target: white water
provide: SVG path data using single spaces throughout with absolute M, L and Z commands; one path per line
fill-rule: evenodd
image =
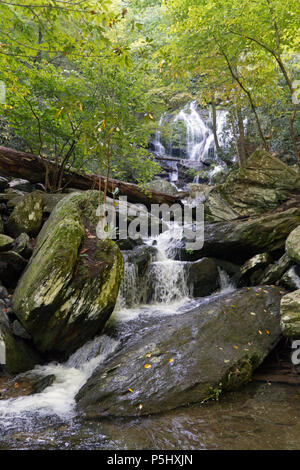
M 295 267 L 293 267 L 289 269 L 288 274 L 290 278 L 293 282 L 297 289 L 300 289 L 300 278 L 295 271 Z
M 213 132 L 208 123 L 212 119 L 204 120 L 198 110 L 196 101 L 193 101 L 183 108 L 173 119 L 171 123 L 171 127 L 176 127 L 176 123 L 183 121 L 186 127 L 186 153 L 189 160 L 196 161 L 205 161 L 211 151 L 214 160 L 216 157 L 216 151 Z M 217 110 L 217 134 L 220 145 L 224 146 L 228 144 L 228 139 L 224 138 L 223 131 L 227 121 L 228 112 L 225 110 Z M 159 123 L 159 129 L 156 131 L 154 141 L 153 139 L 154 151 L 160 156 L 165 156 L 167 153 L 166 149 L 161 141 L 161 127 L 168 118 L 165 112 L 161 117 Z M 172 137 L 169 146 L 169 155 L 172 155 Z
M 97 366 L 101 363 L 111 354 L 115 351 L 119 343 L 114 339 L 103 335 L 87 343 L 73 354 L 65 364 L 51 363 L 45 366 L 37 366 L 34 370 L 35 374 L 43 377 L 55 374 L 55 382 L 40 393 L 23 397 L 4 400 L 0 400 L 0 409 L 1 425 L 10 426 L 10 417 L 21 417 L 28 418 L 28 414 L 37 413 L 43 416 L 54 414 L 64 418 L 72 418 L 74 414 L 75 396 L 79 390 L 91 375 Z M 25 373 L 22 377 L 26 377 Z
M 230 277 L 225 270 L 224 270 L 219 267 L 218 266 L 219 277 L 220 291 L 218 291 L 222 294 L 233 292 L 236 288 L 232 282 L 231 281 Z

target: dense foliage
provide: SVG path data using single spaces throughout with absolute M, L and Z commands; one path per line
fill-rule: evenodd
M 138 182 L 149 180 L 160 170 L 146 148 L 157 117 L 167 109 L 174 109 L 195 97 L 202 106 L 225 107 L 230 111 L 231 131 L 235 138 L 235 150 L 242 166 L 249 152 L 260 146 L 273 151 L 290 163 L 299 162 L 299 135 L 300 121 L 297 112 L 297 96 L 299 64 L 299 3 L 295 0 L 265 0 L 259 4 L 253 0 L 226 0 L 219 2 L 204 0 L 124 0 L 64 0 L 0 0 L 0 79 L 6 86 L 6 99 L 3 103 L 0 124 L 2 144 L 38 154 L 42 158 L 49 157 L 57 162 L 57 178 L 46 182 L 50 189 L 60 188 L 63 168 L 71 166 L 83 171 L 101 172 L 107 175 Z

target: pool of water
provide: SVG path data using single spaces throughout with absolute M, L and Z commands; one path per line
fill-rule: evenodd
M 247 450 L 258 449 L 300 449 L 300 386 L 252 382 L 238 391 L 226 394 L 217 401 L 174 410 L 163 415 L 126 420 L 122 419 L 91 421 L 78 418 L 64 419 L 54 416 L 43 416 L 32 413 L 0 422 L 0 449 L 109 449 L 113 450 L 172 449 L 190 450 L 213 449 Z

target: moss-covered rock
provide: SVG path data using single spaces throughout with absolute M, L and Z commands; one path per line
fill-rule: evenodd
M 42 208 L 43 202 L 41 197 L 36 191 L 35 193 L 31 193 L 23 197 L 16 205 L 12 213 L 9 218 L 6 228 L 9 235 L 13 237 L 18 237 L 21 233 L 25 232 L 30 236 L 35 237 L 38 233 L 40 229 L 42 224 L 43 214 Z
M 6 235 L 2 234 L 0 234 L 0 252 L 10 250 L 14 241 L 12 238 Z
M 97 221 L 96 212 L 99 201 L 99 194 L 96 190 L 83 193 L 74 193 L 60 201 L 53 210 L 38 237 L 36 246 L 28 266 L 18 284 L 13 297 L 13 308 L 20 321 L 31 335 L 38 351 L 47 352 L 51 356 L 63 357 L 71 353 L 100 331 L 113 311 L 123 273 L 123 257 L 117 245 L 110 240 L 98 240 L 95 233 Z
M 292 231 L 288 237 L 286 243 L 286 249 L 288 256 L 298 264 L 300 264 L 300 225 Z
M 281 321 L 280 323 L 283 335 L 287 337 L 294 338 L 300 338 L 300 290 L 297 290 L 284 296 L 281 301 Z
M 243 216 L 249 216 L 262 213 L 275 207 L 291 198 L 296 194 L 300 194 L 300 175 L 293 169 L 286 165 L 280 160 L 274 156 L 263 150 L 257 150 L 247 159 L 246 166 L 237 170 L 230 172 L 224 184 L 220 185 L 210 192 L 205 205 L 206 211 L 206 217 L 215 220 L 227 220 Z
M 185 405 L 203 401 L 217 396 L 224 390 L 234 389 L 250 380 L 253 372 L 261 363 L 280 338 L 280 290 L 274 287 L 265 287 L 258 289 L 242 289 L 228 295 L 213 299 L 191 311 L 184 314 L 159 318 L 144 318 L 126 325 L 127 331 L 131 331 L 119 352 L 99 366 L 77 395 L 78 407 L 88 417 L 145 415 L 159 413 Z

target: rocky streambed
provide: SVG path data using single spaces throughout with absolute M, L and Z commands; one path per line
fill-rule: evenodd
M 276 426 L 270 418 L 272 395 L 275 403 L 280 403 L 277 421 L 288 428 L 294 421 L 290 412 L 293 400 L 288 397 L 286 405 L 280 397 L 289 395 L 298 403 L 297 379 L 292 385 L 280 384 L 279 378 L 252 384 L 253 375 L 285 335 L 288 341 L 300 337 L 299 268 L 300 185 L 298 174 L 270 155 L 257 153 L 248 159 L 248 167 L 231 173 L 225 183 L 207 192 L 205 206 L 205 244 L 200 250 L 187 250 L 182 232 L 175 224 L 169 222 L 165 233 L 136 240 L 98 240 L 96 233 L 96 212 L 101 196 L 98 191 L 72 191 L 68 194 L 49 194 L 25 181 L 1 179 L 0 288 L 0 336 L 1 346 L 0 407 L 2 448 L 144 448 L 260 448 L 273 446 L 262 425 L 262 442 L 253 437 L 260 418 Z M 232 431 L 236 417 L 240 438 L 230 444 L 222 430 L 218 411 Z M 277 441 L 286 448 L 297 448 L 296 438 L 288 437 L 287 442 Z M 203 431 L 209 422 L 213 423 L 210 434 Z M 122 211 L 117 202 L 107 201 Z M 150 224 L 150 214 L 144 213 Z

